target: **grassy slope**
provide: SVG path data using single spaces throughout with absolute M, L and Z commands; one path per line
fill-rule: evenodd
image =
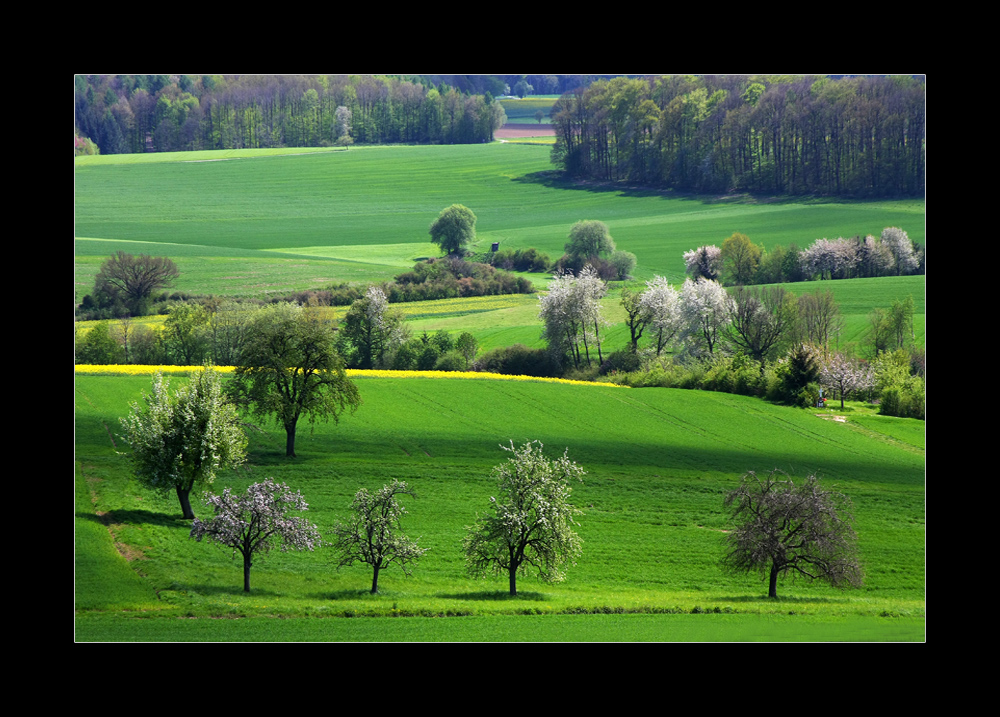
M 78 504 L 78 607 L 114 615 L 125 609 L 154 610 L 148 614 L 321 616 L 341 614 L 346 610 L 391 614 L 391 610 L 484 614 L 608 607 L 622 609 L 726 607 L 746 616 L 795 612 L 813 616 L 798 627 L 851 617 L 868 619 L 881 613 L 923 615 L 923 450 L 905 421 L 835 424 L 807 413 L 730 395 L 653 389 L 641 390 L 509 382 L 409 379 L 359 379 L 365 405 L 339 425 L 300 431 L 299 459 L 290 465 L 283 457 L 280 430 L 252 439 L 253 480 L 270 475 L 303 491 L 311 505 L 310 517 L 324 528 L 344 513 L 354 491 L 363 485 L 374 489 L 394 476 L 411 482 L 420 497 L 408 503 L 407 530 L 431 550 L 409 580 L 393 569 L 384 574 L 382 596 L 366 595 L 370 574 L 363 566 L 334 572 L 328 554 L 276 554 L 254 567 L 254 593 L 245 597 L 240 590 L 239 567 L 224 550 L 187 540 L 188 524 L 178 519 L 174 497 L 161 498 L 131 485 L 109 438 L 128 403 L 149 385 L 146 378 L 77 377 L 77 437 L 78 489 L 94 493 L 96 504 Z M 766 470 L 776 465 L 799 475 L 815 470 L 854 499 L 869 582 L 864 589 L 845 593 L 801 582 L 784 585 L 779 605 L 762 598 L 763 585 L 755 578 L 722 575 L 717 564 L 724 521 L 721 495 L 747 469 Z M 505 600 L 502 580 L 479 583 L 464 577 L 460 543 L 464 527 L 488 504 L 490 467 L 504 459 L 497 444 L 541 439 L 551 452 L 565 449 L 589 472 L 573 495 L 585 512 L 580 528 L 586 552 L 565 583 L 551 586 L 524 578 L 518 601 Z M 145 580 L 138 586 L 121 559 L 90 560 L 95 526 L 108 524 L 119 541 L 130 546 Z M 82 638 L 109 629 L 105 617 L 81 621 Z M 252 477 L 230 473 L 219 484 L 245 485 Z M 333 639 L 365 639 L 336 626 Z M 92 510 L 108 513 L 102 524 L 95 521 Z M 449 639 L 445 624 L 432 639 Z M 509 634 L 520 639 L 543 639 L 516 631 Z M 744 621 L 731 629 L 752 629 Z
M 444 206 L 461 202 L 475 211 L 480 247 L 496 241 L 509 248 L 533 246 L 555 258 L 561 254 L 570 226 L 581 218 L 606 221 L 619 247 L 637 254 L 639 280 L 661 274 L 676 282 L 683 279 L 682 252 L 706 243 L 717 244 L 736 231 L 767 247 L 795 243 L 804 248 L 816 238 L 878 233 L 886 226 L 902 226 L 916 242 L 924 242 L 924 202 L 770 202 L 705 201 L 648 191 L 565 184 L 551 179 L 547 148 L 494 144 L 450 147 L 373 147 L 290 156 L 256 156 L 213 162 L 160 161 L 114 163 L 103 157 L 76 159 L 77 290 L 86 292 L 103 258 L 118 247 L 132 252 L 168 250 L 183 272 L 177 288 L 188 291 L 228 294 L 285 287 L 308 288 L 339 280 L 387 279 L 416 258 L 434 254 L 426 229 Z M 246 274 L 254 267 L 239 267 L 238 256 L 254 264 L 269 262 L 265 279 Z

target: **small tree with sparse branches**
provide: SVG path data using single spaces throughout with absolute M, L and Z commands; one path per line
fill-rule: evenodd
M 583 513 L 569 502 L 571 492 L 570 479 L 582 480 L 585 471 L 565 455 L 555 460 L 545 459 L 541 442 L 531 441 L 518 449 L 512 443 L 503 449 L 513 454 L 509 460 L 493 469 L 498 485 L 499 497 L 490 497 L 492 512 L 478 517 L 464 540 L 464 549 L 469 573 L 475 576 L 495 574 L 508 576 L 510 596 L 516 595 L 516 576 L 534 568 L 539 578 L 549 583 L 564 580 L 563 563 L 574 562 L 581 552 L 581 540 L 572 527 L 578 525 L 573 516 Z
M 396 563 L 408 577 L 411 573 L 408 566 L 428 551 L 404 535 L 401 528 L 401 518 L 407 512 L 396 497 L 403 495 L 417 496 L 404 482 L 394 480 L 373 494 L 362 488 L 356 492 L 352 505 L 352 515 L 346 523 L 338 522 L 334 527 L 334 549 L 340 556 L 338 568 L 360 562 L 371 566 L 373 570 L 371 593 L 377 594 L 380 571 Z
M 776 468 L 763 480 L 752 471 L 743 476 L 739 487 L 727 494 L 724 505 L 731 510 L 735 526 L 726 536 L 727 552 L 722 561 L 724 569 L 737 573 L 758 572 L 769 577 L 769 597 L 777 598 L 777 578 L 784 573 L 822 580 L 836 587 L 861 586 L 863 573 L 858 557 L 850 501 L 844 494 L 823 490 L 814 474 L 808 476 L 803 483 L 796 484 Z
M 232 548 L 234 559 L 237 552 L 243 556 L 244 592 L 250 592 L 250 572 L 254 555 L 267 553 L 276 546 L 283 552 L 291 549 L 312 551 L 323 544 L 317 526 L 300 516 L 288 515 L 293 511 L 305 511 L 309 507 L 300 492 L 293 492 L 287 485 L 269 479 L 249 486 L 245 495 L 235 495 L 229 487 L 220 495 L 206 493 L 205 502 L 214 509 L 215 516 L 208 521 L 194 520 L 189 536 L 200 542 L 204 539 Z

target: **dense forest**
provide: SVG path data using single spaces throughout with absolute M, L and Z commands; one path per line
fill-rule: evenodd
M 352 75 L 79 75 L 75 76 L 75 121 L 77 154 L 96 151 L 104 154 L 293 146 L 321 146 L 355 143 L 475 143 L 492 141 L 494 131 L 504 124 L 505 114 L 490 89 L 478 94 L 469 91 L 476 83 L 458 82 L 462 89 L 431 77 Z M 509 87 L 499 77 L 487 86 L 502 93 Z
M 552 160 L 571 175 L 601 181 L 624 182 L 702 192 L 741 191 L 786 194 L 822 194 L 852 196 L 922 196 L 924 191 L 925 83 L 923 76 L 816 77 L 812 76 L 660 76 L 637 79 L 622 77 L 597 81 L 564 94 L 551 110 L 557 136 Z

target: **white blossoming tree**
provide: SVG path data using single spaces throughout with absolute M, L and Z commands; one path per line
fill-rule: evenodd
M 681 338 L 685 345 L 685 350 L 693 356 L 712 355 L 723 337 L 723 331 L 730 321 L 734 301 L 718 282 L 700 278 L 695 281 L 686 278 L 680 293 L 680 306 L 682 321 Z
M 602 300 L 606 293 L 607 286 L 593 266 L 588 263 L 577 276 L 567 273 L 554 275 L 546 293 L 539 299 L 539 316 L 543 323 L 543 337 L 547 340 L 550 350 L 560 357 L 568 355 L 572 358 L 575 367 L 579 367 L 583 359 L 590 366 L 590 347 L 597 346 L 598 361 L 602 361 L 600 327 L 607 323 L 602 315 Z
M 846 394 L 862 389 L 867 385 L 869 370 L 860 366 L 858 362 L 841 353 L 834 353 L 822 359 L 819 376 L 823 385 L 839 392 L 841 408 L 844 409 L 844 399 Z
M 293 492 L 287 485 L 269 479 L 251 485 L 243 495 L 237 495 L 228 487 L 219 495 L 206 493 L 205 502 L 214 509 L 215 517 L 206 521 L 195 519 L 189 536 L 198 541 L 207 540 L 232 549 L 234 559 L 238 552 L 243 558 L 244 592 L 250 592 L 250 573 L 255 555 L 264 554 L 277 547 L 282 551 L 295 550 L 313 550 L 323 544 L 317 526 L 308 522 L 305 518 L 288 514 L 307 510 L 308 506 L 300 492 Z
M 678 336 L 683 326 L 681 309 L 680 292 L 670 284 L 664 277 L 656 276 L 646 283 L 646 290 L 641 294 L 640 305 L 649 317 L 648 327 L 652 333 L 657 355 L 661 354 L 671 340 Z
M 714 245 L 706 245 L 684 253 L 683 257 L 685 262 L 686 271 L 694 281 L 703 277 L 708 280 L 717 280 L 722 270 L 721 249 Z
M 135 478 L 146 487 L 162 492 L 175 491 L 185 519 L 194 518 L 189 496 L 195 483 L 211 484 L 220 469 L 239 466 L 245 460 L 247 439 L 235 406 L 225 398 L 219 374 L 209 365 L 202 370 L 194 372 L 188 384 L 171 393 L 168 380 L 159 372 L 152 379 L 152 393 L 144 395 L 144 406 L 133 401 L 130 415 L 119 419 L 132 452 L 129 456 Z
M 468 527 L 464 545 L 468 572 L 473 576 L 508 575 L 510 596 L 516 595 L 516 577 L 533 569 L 544 582 L 556 582 L 564 579 L 563 565 L 567 562 L 573 563 L 581 553 L 581 540 L 573 528 L 577 523 L 573 516 L 583 513 L 570 503 L 570 480 L 582 480 L 585 471 L 565 455 L 555 460 L 545 458 L 541 442 L 532 441 L 519 448 L 501 446 L 513 456 L 492 470 L 498 486 L 498 495 L 490 498 L 491 512 L 477 517 L 475 524 Z
M 371 593 L 377 594 L 380 571 L 394 564 L 398 564 L 406 575 L 411 575 L 408 566 L 428 551 L 404 535 L 401 529 L 401 518 L 407 512 L 397 499 L 401 495 L 416 496 L 406 483 L 394 479 L 391 484 L 384 486 L 373 494 L 362 488 L 356 492 L 352 505 L 352 514 L 347 522 L 338 522 L 333 528 L 333 547 L 340 557 L 338 568 L 360 562 L 371 566 L 373 570 Z

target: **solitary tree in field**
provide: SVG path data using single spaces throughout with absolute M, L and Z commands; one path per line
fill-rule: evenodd
M 247 406 L 254 415 L 273 418 L 286 430 L 286 457 L 295 457 L 295 439 L 299 419 L 305 417 L 309 421 L 333 419 L 336 423 L 346 410 L 354 411 L 362 403 L 358 389 L 346 376 L 343 360 L 335 349 L 333 328 L 311 312 L 293 304 L 280 304 L 259 311 L 251 324 L 241 358 L 229 386 L 230 393 L 239 404 Z
M 725 536 L 728 550 L 723 559 L 723 567 L 736 573 L 757 572 L 769 576 L 769 597 L 777 597 L 777 577 L 788 573 L 824 581 L 836 587 L 862 585 L 863 573 L 858 557 L 849 500 L 845 495 L 821 489 L 817 478 L 811 475 L 798 485 L 776 469 L 762 479 L 752 472 L 744 475 L 739 486 L 725 497 L 724 505 L 732 510 L 734 528 Z
M 214 517 L 208 521 L 194 520 L 189 536 L 200 542 L 205 539 L 233 549 L 233 557 L 238 553 L 243 557 L 244 591 L 250 593 L 250 572 L 255 555 L 267 553 L 276 546 L 283 552 L 291 549 L 312 551 L 323 544 L 317 528 L 302 517 L 289 515 L 290 511 L 307 511 L 308 505 L 300 492 L 292 492 L 287 485 L 268 479 L 250 486 L 244 495 L 235 495 L 229 487 L 220 495 L 206 494 L 206 503 L 214 509 Z
M 395 563 L 400 566 L 406 575 L 410 575 L 409 564 L 415 561 L 427 551 L 405 536 L 401 529 L 401 518 L 407 512 L 397 499 L 400 495 L 416 495 L 404 482 L 395 480 L 373 494 L 363 488 L 356 492 L 352 505 L 352 515 L 346 523 L 339 522 L 335 525 L 333 547 L 340 557 L 339 567 L 349 566 L 357 561 L 371 566 L 373 570 L 371 593 L 377 594 L 380 571 Z
M 491 512 L 478 517 L 463 542 L 469 574 L 477 576 L 495 574 L 508 576 L 510 596 L 516 595 L 516 577 L 533 569 L 541 580 L 549 582 L 564 580 L 563 564 L 574 561 L 581 553 L 581 540 L 572 527 L 578 524 L 573 516 L 583 513 L 570 503 L 571 479 L 582 480 L 585 471 L 565 455 L 552 461 L 544 457 L 541 442 L 532 441 L 519 448 L 502 448 L 512 454 L 511 458 L 492 470 L 498 485 L 498 497 L 490 497 Z
M 120 419 L 126 441 L 132 449 L 130 457 L 136 479 L 145 486 L 162 492 L 175 491 L 185 519 L 195 518 L 188 498 L 195 483 L 212 484 L 218 469 L 239 466 L 245 459 L 247 440 L 235 407 L 224 396 L 219 374 L 210 367 L 192 374 L 189 383 L 172 394 L 169 390 L 169 382 L 160 372 L 153 377 L 151 394 L 144 395 L 145 407 L 133 401 L 130 414 Z
M 465 249 L 476 237 L 475 228 L 477 219 L 475 214 L 468 208 L 460 204 L 454 204 L 441 211 L 438 217 L 430 226 L 429 231 L 432 242 L 438 244 L 445 254 L 462 254 Z
M 101 294 L 120 297 L 128 311 L 135 315 L 142 314 L 142 305 L 150 296 L 154 290 L 170 286 L 179 275 L 179 271 L 173 261 L 165 257 L 153 257 L 145 254 L 134 256 L 123 251 L 119 251 L 102 264 L 95 280 L 95 294 Z
M 615 251 L 616 245 L 610 234 L 608 226 L 603 222 L 595 220 L 583 220 L 575 223 L 571 228 L 567 242 L 564 248 L 568 255 L 585 259 L 602 255 L 610 254 Z

